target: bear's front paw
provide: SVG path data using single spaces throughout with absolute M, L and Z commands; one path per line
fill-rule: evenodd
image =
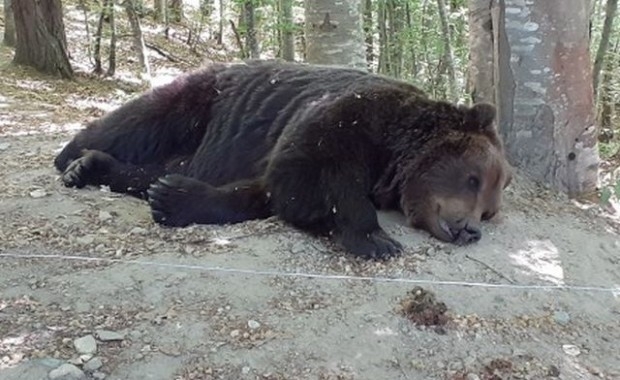
M 390 237 L 383 229 L 378 229 L 370 233 L 365 234 L 357 232 L 345 232 L 340 235 L 340 241 L 346 250 L 357 256 L 367 259 L 377 259 L 384 260 L 398 255 L 402 252 L 403 248 L 402 244 Z
M 207 185 L 194 179 L 180 175 L 174 174 L 170 174 L 158 179 L 147 191 L 148 197 L 148 201 L 150 205 L 153 218 L 157 223 L 168 226 L 175 227 L 183 227 L 198 222 L 197 214 L 202 207 L 208 194 Z
M 91 150 L 84 151 L 83 156 L 71 162 L 61 176 L 62 181 L 66 187 L 71 187 L 82 188 L 89 184 L 94 185 L 102 183 L 102 177 L 107 174 L 111 166 L 116 161 L 113 157 L 103 152 Z

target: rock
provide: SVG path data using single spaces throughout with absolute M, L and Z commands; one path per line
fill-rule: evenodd
M 576 357 L 576 356 L 580 355 L 581 352 L 579 348 L 575 345 L 568 344 L 564 344 L 562 347 L 563 351 L 568 355 Z
M 556 323 L 563 326 L 567 325 L 570 321 L 570 316 L 567 312 L 561 311 L 556 311 L 553 315 L 553 317 Z
M 255 330 L 259 328 L 262 325 L 257 321 L 253 320 L 249 320 L 248 322 L 248 326 L 251 330 Z
M 466 380 L 480 380 L 480 377 L 478 375 L 471 373 L 469 373 L 466 378 Z
M 10 148 L 11 144 L 9 143 L 0 143 L 0 151 L 4 151 Z
M 85 373 L 73 364 L 65 363 L 59 367 L 49 372 L 48 376 L 50 380 L 77 380 L 86 378 Z
M 94 337 L 91 335 L 87 335 L 85 336 L 74 340 L 74 346 L 77 352 L 81 354 L 92 354 L 96 353 L 97 349 L 97 344 Z
M 230 336 L 234 338 L 239 336 L 240 334 L 240 330 L 236 329 L 230 332 Z
M 104 222 L 109 220 L 112 219 L 112 215 L 109 212 L 101 210 L 99 213 L 99 217 L 100 221 Z
M 47 196 L 47 192 L 43 189 L 37 189 L 32 191 L 28 194 L 33 198 L 42 198 L 46 196 Z
M 93 378 L 97 380 L 102 380 L 106 378 L 108 376 L 105 373 L 101 372 L 94 372 L 92 375 Z
M 86 235 L 81 237 L 76 238 L 76 242 L 83 245 L 89 245 L 93 243 L 94 241 L 94 236 L 90 235 Z
M 97 330 L 96 334 L 97 334 L 98 339 L 105 342 L 110 341 L 121 341 L 125 339 L 125 335 L 117 332 L 105 330 Z
M 97 370 L 103 366 L 103 363 L 101 358 L 99 357 L 95 357 L 90 360 L 84 364 L 83 368 L 84 370 L 89 372 L 93 372 Z
M 242 374 L 246 375 L 250 373 L 250 367 L 246 366 L 245 365 L 242 369 Z
M 130 232 L 130 234 L 135 235 L 145 235 L 149 232 L 145 229 L 140 227 L 134 227 Z

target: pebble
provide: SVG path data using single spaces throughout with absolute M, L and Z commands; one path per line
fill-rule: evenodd
M 3 151 L 9 149 L 11 145 L 10 143 L 0 143 L 0 151 Z
M 84 370 L 89 372 L 93 372 L 97 370 L 103 366 L 103 364 L 102 359 L 98 357 L 95 357 L 90 360 L 84 364 L 83 368 Z
M 97 380 L 102 380 L 106 378 L 108 376 L 105 373 L 101 372 L 94 372 L 92 375 L 93 378 Z
M 77 380 L 86 378 L 84 372 L 74 365 L 66 363 L 59 367 L 49 372 L 48 377 L 52 380 L 58 379 L 59 380 Z
M 240 335 L 240 330 L 236 329 L 230 332 L 230 336 L 234 338 Z
M 248 323 L 248 327 L 253 330 L 257 329 L 262 325 L 257 321 L 253 320 L 249 320 Z
M 99 339 L 100 340 L 105 342 L 108 341 L 120 341 L 125 339 L 125 335 L 117 332 L 106 330 L 97 330 L 96 334 Z
M 145 235 L 149 232 L 145 229 L 140 227 L 134 227 L 130 232 L 130 234 L 135 235 Z
M 93 243 L 94 241 L 94 237 L 91 235 L 87 235 L 80 237 L 76 238 L 76 242 L 83 245 L 89 245 Z
M 580 355 L 581 351 L 580 350 L 577 346 L 569 344 L 564 344 L 562 347 L 563 351 L 568 355 L 576 357 L 576 356 Z
M 480 377 L 478 375 L 471 373 L 469 373 L 466 378 L 466 380 L 480 380 Z
M 246 366 L 245 365 L 242 369 L 242 374 L 246 375 L 250 373 L 250 367 Z
M 32 191 L 28 194 L 33 198 L 42 198 L 46 196 L 47 196 L 47 192 L 43 189 L 37 189 Z
M 91 335 L 87 335 L 85 336 L 74 340 L 74 346 L 77 352 L 81 354 L 94 354 L 97 350 L 97 344 L 94 337 Z
M 112 219 L 112 215 L 109 212 L 101 210 L 99 213 L 99 219 L 103 222 L 107 221 L 111 219 Z
M 554 312 L 553 317 L 556 323 L 563 326 L 567 325 L 570 321 L 570 316 L 567 312 L 561 311 L 558 311 Z

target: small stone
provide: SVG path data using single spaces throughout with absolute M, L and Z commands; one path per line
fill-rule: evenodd
M 471 373 L 469 373 L 466 378 L 466 380 L 480 380 L 480 377 L 478 375 Z
M 92 375 L 93 378 L 97 380 L 103 380 L 108 376 L 105 373 L 101 372 L 94 372 Z
M 581 351 L 580 350 L 576 345 L 566 344 L 562 346 L 563 351 L 568 355 L 576 357 L 576 356 L 580 355 Z
M 130 234 L 135 235 L 145 235 L 149 232 L 145 229 L 140 227 L 134 227 L 130 232 Z
M 250 373 L 250 367 L 246 366 L 245 365 L 242 369 L 242 374 L 246 375 Z
M 52 380 L 58 379 L 59 380 L 77 380 L 86 378 L 85 373 L 73 364 L 65 363 L 59 367 L 49 372 L 48 377 Z
M 10 148 L 11 144 L 9 143 L 0 143 L 0 151 L 4 151 Z
M 103 366 L 103 363 L 101 358 L 99 357 L 95 357 L 85 363 L 83 367 L 84 370 L 89 372 L 93 372 L 97 370 Z
M 240 334 L 240 330 L 236 329 L 230 332 L 230 336 L 234 338 L 239 336 Z
M 112 215 L 109 212 L 101 210 L 99 213 L 99 219 L 103 222 L 107 221 L 111 219 L 112 219 Z
M 42 198 L 46 196 L 47 196 L 47 192 L 43 189 L 37 189 L 32 191 L 28 194 L 33 198 Z
M 82 354 L 84 355 L 80 355 L 80 357 L 79 357 L 83 364 L 87 362 L 93 358 L 93 355 L 87 354 Z
M 80 237 L 76 238 L 76 242 L 83 245 L 89 245 L 93 243 L 94 241 L 94 237 L 91 235 L 87 235 Z
M 253 320 L 249 320 L 248 323 L 248 327 L 253 330 L 259 329 L 258 328 L 262 325 L 257 321 Z
M 87 335 L 85 336 L 74 340 L 74 346 L 77 352 L 81 354 L 94 354 L 97 350 L 97 344 L 94 337 L 91 335 Z
M 570 316 L 567 312 L 561 311 L 556 311 L 553 315 L 553 317 L 556 323 L 563 326 L 567 325 L 570 321 Z
M 105 342 L 108 341 L 121 341 L 125 339 L 125 335 L 117 332 L 105 330 L 97 330 L 96 334 L 97 334 L 98 339 Z

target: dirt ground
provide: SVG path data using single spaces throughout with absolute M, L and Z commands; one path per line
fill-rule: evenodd
M 404 226 L 400 214 L 380 213 L 381 224 L 407 247 L 403 257 L 384 263 L 361 261 L 344 254 L 325 240 L 312 238 L 273 219 L 230 226 L 197 226 L 173 230 L 154 225 L 145 202 L 93 188 L 78 190 L 63 188 L 51 164 L 55 153 L 84 122 L 131 95 L 112 85 L 92 84 L 87 78 L 76 84 L 27 78 L 26 73 L 7 69 L 8 53 L 2 50 L 2 77 L 0 85 L 0 328 L 0 380 L 87 379 L 403 379 L 620 379 L 620 223 L 617 217 L 594 206 L 577 205 L 558 197 L 518 176 L 508 190 L 503 213 L 484 226 L 482 242 L 468 247 L 456 247 L 438 242 L 425 233 Z M 419 286 L 445 305 L 446 314 L 434 319 L 441 326 L 422 326 L 401 311 L 412 289 Z

